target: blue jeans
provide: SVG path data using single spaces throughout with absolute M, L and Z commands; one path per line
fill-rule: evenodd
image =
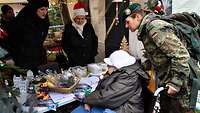
M 80 105 L 80 106 L 74 109 L 71 113 L 117 113 L 113 111 L 112 110 L 98 107 L 92 107 L 90 111 L 85 110 L 83 106 Z

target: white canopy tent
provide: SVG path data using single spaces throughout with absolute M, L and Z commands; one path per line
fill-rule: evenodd
M 199 6 L 200 8 L 200 2 L 197 0 L 180 0 L 182 1 L 178 0 L 172 0 L 172 11 L 173 13 L 184 12 L 195 12 L 200 15 L 200 11 Z
M 27 3 L 27 0 L 0 0 L 0 4 L 8 4 L 21 3 Z
M 9 4 L 14 10 L 15 14 L 17 14 L 24 6 L 23 7 L 22 3 L 27 3 L 27 0 L 0 0 L 0 5 L 5 4 Z

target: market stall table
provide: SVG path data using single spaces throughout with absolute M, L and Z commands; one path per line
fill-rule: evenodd
M 56 110 L 56 108 L 57 108 L 64 105 L 69 104 L 75 101 L 76 99 L 75 100 L 75 95 L 72 93 L 65 94 L 61 93 L 54 92 L 50 92 L 49 94 L 51 98 L 48 101 L 48 105 L 50 106 L 44 107 L 34 107 L 34 110 L 38 112 L 38 113 L 42 113 L 52 110 Z M 89 77 L 80 79 L 82 80 L 78 83 L 81 84 L 86 84 L 91 86 L 92 87 L 92 91 L 94 91 L 98 83 L 99 79 L 99 77 L 97 76 L 93 76 Z M 29 109 L 29 107 L 23 106 L 23 109 L 26 111 L 30 110 Z M 23 95 L 21 99 L 25 98 L 24 97 Z M 20 101 L 20 97 L 18 100 Z

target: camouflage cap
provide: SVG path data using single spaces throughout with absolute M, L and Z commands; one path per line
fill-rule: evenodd
M 129 5 L 128 8 L 125 9 L 123 13 L 123 18 L 122 16 L 123 21 L 129 16 L 133 13 L 138 11 L 141 10 L 141 4 L 137 3 L 133 3 Z

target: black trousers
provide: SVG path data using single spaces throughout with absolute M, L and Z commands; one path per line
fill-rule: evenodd
M 160 113 L 186 113 L 187 111 L 187 109 L 181 107 L 181 105 L 178 100 L 179 99 L 172 98 L 168 96 L 168 95 L 163 92 L 162 94 L 161 92 L 160 99 L 160 104 L 161 108 Z

